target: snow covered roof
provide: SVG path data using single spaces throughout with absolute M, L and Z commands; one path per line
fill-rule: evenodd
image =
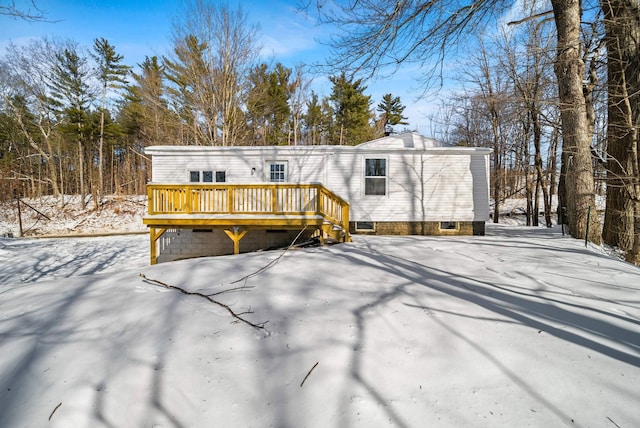
M 356 147 L 363 148 L 374 148 L 397 149 L 408 148 L 421 150 L 431 148 L 455 147 L 449 144 L 423 136 L 414 132 L 407 132 L 404 133 L 386 136 L 381 138 L 360 144 Z
M 408 132 L 402 134 L 392 135 L 380 138 L 354 146 L 344 145 L 319 145 L 311 146 L 307 145 L 291 146 L 228 146 L 224 147 L 218 146 L 150 146 L 145 148 L 145 153 L 152 155 L 193 154 L 200 153 L 205 154 L 209 153 L 219 155 L 263 155 L 267 154 L 290 155 L 302 155 L 306 156 L 340 152 L 341 153 L 386 152 L 413 151 L 445 152 L 449 154 L 468 154 L 473 153 L 488 154 L 492 151 L 486 148 L 453 146 L 440 141 L 429 138 L 413 132 Z

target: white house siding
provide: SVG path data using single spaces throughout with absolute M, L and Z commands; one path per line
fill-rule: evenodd
M 269 181 L 268 172 L 265 168 L 268 161 L 286 161 L 288 165 L 288 183 L 320 183 L 349 202 L 351 207 L 350 220 L 355 221 L 435 222 L 442 221 L 487 221 L 489 212 L 489 169 L 488 150 L 433 146 L 432 140 L 415 138 L 410 136 L 389 139 L 390 148 L 385 145 L 385 138 L 354 147 L 336 146 L 278 147 L 149 147 L 147 153 L 153 155 L 152 170 L 152 181 L 156 183 L 188 183 L 190 170 L 225 171 L 227 183 L 248 183 Z M 388 192 L 383 196 L 364 196 L 364 164 L 366 158 L 387 158 Z
M 474 221 L 488 221 L 490 208 L 489 205 L 489 191 L 490 185 L 489 178 L 490 164 L 488 155 L 474 154 L 471 157 L 471 161 L 470 168 L 474 183 L 473 190 Z
M 154 147 L 147 150 L 153 156 L 152 167 L 152 182 L 159 183 L 189 183 L 189 171 L 225 171 L 227 183 L 259 183 L 269 181 L 268 163 L 272 161 L 284 161 L 288 165 L 287 182 L 300 183 L 323 182 L 326 176 L 326 155 L 308 150 L 294 153 L 269 147 L 262 150 L 222 150 L 214 148 L 189 148 L 182 150 L 175 148 L 169 150 Z
M 350 202 L 351 209 L 350 218 L 354 221 L 484 221 L 488 215 L 488 190 L 482 188 L 484 180 L 480 180 L 480 188 L 474 190 L 474 174 L 482 178 L 487 174 L 483 170 L 485 155 L 479 155 L 480 162 L 471 160 L 470 154 L 430 154 L 426 152 L 405 150 L 385 153 L 381 152 L 340 153 L 332 157 L 326 186 Z M 388 189 L 386 196 L 364 195 L 364 164 L 366 158 L 387 158 Z

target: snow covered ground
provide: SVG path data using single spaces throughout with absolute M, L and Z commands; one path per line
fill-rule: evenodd
M 50 196 L 34 199 L 23 199 L 20 205 L 23 236 L 69 236 L 103 234 L 107 234 L 115 232 L 135 232 L 148 231 L 141 221 L 146 209 L 146 195 L 110 195 L 103 198 L 99 208 L 95 209 L 92 200 L 87 200 L 86 204 L 81 204 L 81 198 L 77 195 L 64 195 L 58 198 Z M 20 236 L 20 229 L 17 205 L 15 199 L 0 204 L 0 236 Z
M 0 284 L 43 281 L 60 278 L 137 268 L 141 268 L 149 264 L 149 234 L 136 234 L 134 235 L 123 235 L 92 237 L 54 238 L 28 238 L 20 239 L 0 238 Z
M 0 240 L 0 427 L 556 427 L 640 427 L 640 270 L 552 229 L 489 225 L 487 237 L 355 237 L 354 242 L 327 247 L 198 259 L 148 266 L 148 236 L 140 235 L 95 238 Z M 204 294 L 221 293 L 212 296 L 255 323 L 266 323 L 263 331 L 234 321 L 226 309 L 202 298 L 159 286 L 154 280 Z

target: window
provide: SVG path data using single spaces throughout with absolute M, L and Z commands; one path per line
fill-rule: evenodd
M 214 183 L 214 172 L 210 170 L 206 171 L 189 171 L 189 181 L 193 183 Z M 226 171 L 215 171 L 215 182 L 226 182 Z
M 213 182 L 213 175 L 212 171 L 202 171 L 202 182 L 206 183 L 210 183 Z
M 366 222 L 360 221 L 359 222 L 355 222 L 355 227 L 357 231 L 375 231 L 374 223 L 365 221 Z
M 286 162 L 269 162 L 269 182 L 286 182 L 286 169 L 287 165 Z
M 440 230 L 458 230 L 458 222 L 452 221 L 443 221 L 445 222 L 440 222 Z
M 386 195 L 387 181 L 387 176 L 386 159 L 365 159 L 365 195 Z

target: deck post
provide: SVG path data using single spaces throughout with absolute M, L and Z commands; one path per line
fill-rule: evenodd
M 316 190 L 317 204 L 317 210 L 316 214 L 319 215 L 323 215 L 324 213 L 324 197 L 325 197 L 323 189 L 319 185 L 315 185 Z
M 157 264 L 157 256 L 158 258 L 157 249 L 157 240 L 166 232 L 166 228 L 160 228 L 150 227 L 150 264 L 153 265 Z
M 239 243 L 241 239 L 245 236 L 248 231 L 247 229 L 240 231 L 240 230 L 237 226 L 232 228 L 232 230 L 224 230 L 225 234 L 233 241 L 234 247 L 234 254 L 239 254 Z
M 154 196 L 154 189 L 150 186 L 147 185 L 147 197 L 148 201 L 147 206 L 147 210 L 149 214 L 156 214 Z
M 351 242 L 351 239 L 349 231 L 349 221 L 350 223 L 349 214 L 349 205 L 347 204 L 342 206 L 342 219 L 344 235 L 343 242 Z
M 185 190 L 185 211 L 187 214 L 191 214 L 193 212 L 192 205 L 194 197 L 195 191 L 195 190 L 190 187 L 187 186 Z
M 227 208 L 226 212 L 231 215 L 234 211 L 235 189 L 235 187 L 232 187 L 226 186 L 227 192 Z

